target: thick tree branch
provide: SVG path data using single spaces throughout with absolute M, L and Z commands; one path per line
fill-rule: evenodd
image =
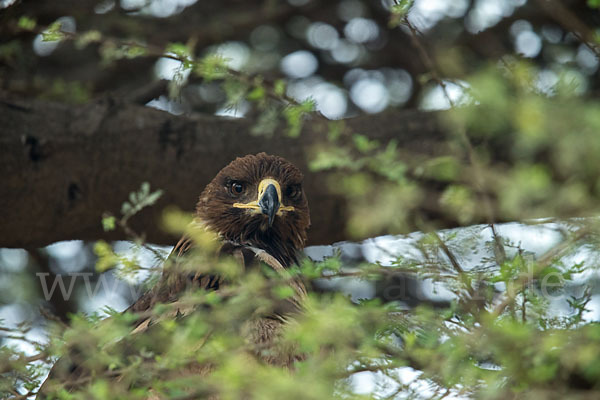
M 0 246 L 15 247 L 29 247 L 42 246 L 59 240 L 78 239 L 125 239 L 124 232 L 103 233 L 100 222 L 102 213 L 108 211 L 118 215 L 122 201 L 145 180 L 166 192 L 158 205 L 135 216 L 130 223 L 136 231 L 145 233 L 149 241 L 157 243 L 172 243 L 174 239 L 163 232 L 157 222 L 164 207 L 172 204 L 186 210 L 192 210 L 202 189 L 222 167 L 237 156 L 264 151 L 286 157 L 306 172 L 306 189 L 311 206 L 312 226 L 309 236 L 312 243 L 330 243 L 346 238 L 345 227 L 347 209 L 344 199 L 329 190 L 326 172 L 310 173 L 307 164 L 308 154 L 325 137 L 326 127 L 323 120 L 308 121 L 300 139 L 293 139 L 279 132 L 271 137 L 250 135 L 253 120 L 197 115 L 181 118 L 150 108 L 132 104 L 122 104 L 109 97 L 81 106 L 31 100 L 15 100 L 0 92 L 0 124 L 4 133 L 0 138 L 0 184 L 3 189 L 0 206 L 3 222 L 0 226 Z M 431 155 L 443 136 L 438 127 L 435 115 L 417 111 L 396 111 L 361 117 L 346 121 L 352 131 L 365 134 L 384 143 L 394 138 L 405 151 Z

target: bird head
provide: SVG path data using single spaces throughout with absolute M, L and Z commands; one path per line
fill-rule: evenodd
M 306 231 L 310 223 L 308 204 L 302 185 L 303 175 L 293 164 L 280 157 L 261 153 L 238 158 L 222 169 L 203 191 L 197 206 L 197 216 L 208 228 L 227 240 L 244 245 L 250 245 L 267 251 L 286 266 L 296 261 L 296 253 L 304 247 L 306 239 Z

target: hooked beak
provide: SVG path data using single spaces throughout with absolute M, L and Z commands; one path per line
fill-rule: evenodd
M 282 204 L 281 186 L 275 179 L 269 178 L 265 178 L 259 183 L 257 200 L 246 203 L 234 203 L 232 207 L 250 209 L 254 212 L 260 212 L 268 217 L 269 228 L 273 223 L 276 215 L 282 215 L 282 211 L 293 211 L 295 210 L 293 206 L 286 206 Z
M 262 195 L 259 200 L 258 204 L 262 213 L 268 216 L 269 226 L 272 226 L 275 216 L 280 206 L 280 202 L 278 194 L 276 187 L 272 184 L 268 184 Z

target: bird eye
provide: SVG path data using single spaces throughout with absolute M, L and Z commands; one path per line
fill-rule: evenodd
M 232 194 L 237 195 L 241 194 L 244 190 L 244 186 L 243 183 L 235 181 L 230 184 L 230 190 Z
M 300 185 L 291 185 L 286 188 L 286 196 L 289 198 L 295 198 L 299 196 L 301 192 L 301 188 Z

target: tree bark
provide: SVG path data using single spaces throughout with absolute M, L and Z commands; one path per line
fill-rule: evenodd
M 142 182 L 148 181 L 153 189 L 163 189 L 165 193 L 157 205 L 144 210 L 130 221 L 134 229 L 145 234 L 148 242 L 169 244 L 175 241 L 160 228 L 160 216 L 165 206 L 172 205 L 192 211 L 202 189 L 220 169 L 236 157 L 263 151 L 285 157 L 305 171 L 305 187 L 311 208 L 310 244 L 330 243 L 346 239 L 345 224 L 347 209 L 344 199 L 328 188 L 328 172 L 309 172 L 307 160 L 315 145 L 325 140 L 325 122 L 317 118 L 307 122 L 299 138 L 291 138 L 280 131 L 269 137 L 252 135 L 250 131 L 254 121 L 202 115 L 178 116 L 147 107 L 121 102 L 108 97 L 83 105 L 71 105 L 35 100 L 14 99 L 0 92 L 0 125 L 4 133 L 0 136 L 0 185 L 4 194 L 0 197 L 0 247 L 39 247 L 61 240 L 127 239 L 126 234 L 118 230 L 107 233 L 101 229 L 101 216 L 106 211 L 120 216 L 120 206 Z M 346 120 L 349 128 L 385 143 L 394 137 L 407 152 L 431 153 L 432 146 L 443 138 L 434 114 L 417 111 L 395 111 Z

